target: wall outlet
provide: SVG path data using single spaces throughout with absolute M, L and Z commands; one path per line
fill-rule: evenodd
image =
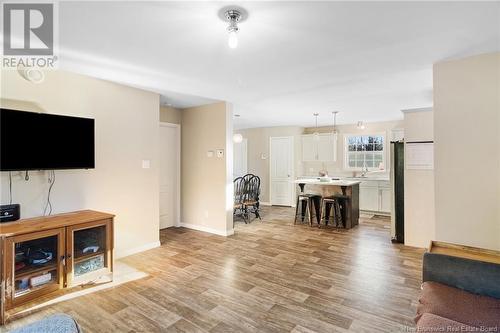
M 218 158 L 223 158 L 224 156 L 224 149 L 217 149 L 216 152 Z
M 145 169 L 150 169 L 151 163 L 151 161 L 149 160 L 142 160 L 142 168 Z

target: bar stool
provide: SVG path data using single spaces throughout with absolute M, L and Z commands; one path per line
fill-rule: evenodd
M 308 217 L 310 226 L 312 226 L 313 218 L 316 217 L 316 213 L 313 211 L 313 207 L 317 201 L 319 201 L 321 197 L 319 195 L 311 194 L 306 194 L 302 193 L 297 196 L 296 207 L 295 217 L 294 221 L 294 225 L 296 224 L 297 218 L 299 215 L 301 218 L 302 223 L 307 215 Z M 299 206 L 300 208 L 300 215 L 299 213 Z
M 347 227 L 346 226 L 345 222 L 347 217 L 347 211 L 348 203 L 350 199 L 348 196 L 340 194 L 335 194 L 334 197 L 336 198 L 339 205 L 340 212 L 339 217 L 340 217 L 338 221 L 340 223 L 336 224 L 339 225 L 343 228 Z
M 343 226 L 341 208 L 339 204 L 339 198 L 335 196 L 331 196 L 329 197 L 323 197 L 321 203 L 321 216 L 320 223 L 318 226 L 319 228 L 321 223 L 324 221 L 326 227 L 328 224 L 330 216 L 334 217 L 333 218 L 333 226 L 336 227 Z M 329 212 L 333 212 L 332 215 Z

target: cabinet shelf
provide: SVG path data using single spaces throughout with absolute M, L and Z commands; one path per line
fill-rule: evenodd
M 74 262 L 75 264 L 89 259 L 95 257 L 102 255 L 106 252 L 102 250 L 96 252 L 88 253 L 81 255 L 78 256 L 74 258 Z
M 51 279 L 51 280 L 46 283 L 40 285 L 35 287 L 31 287 L 26 289 L 20 290 L 16 290 L 14 293 L 14 297 L 18 297 L 30 294 L 43 289 L 51 285 L 53 286 L 58 284 L 56 279 L 54 278 Z
M 31 265 L 27 266 L 15 272 L 15 278 L 18 279 L 29 277 L 36 275 L 43 272 L 55 270 L 57 269 L 57 264 L 55 260 L 53 260 L 43 265 L 39 265 L 37 266 Z

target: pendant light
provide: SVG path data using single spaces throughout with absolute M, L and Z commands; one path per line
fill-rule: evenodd
M 337 145 L 338 139 L 338 132 L 336 124 L 336 119 L 338 112 L 339 111 L 334 111 L 332 112 L 333 116 L 333 128 L 332 135 L 333 153 L 333 161 L 337 162 L 337 149 L 338 143 Z
M 234 133 L 233 136 L 233 142 L 236 143 L 241 143 L 243 141 L 243 137 L 242 134 L 238 133 Z M 239 118 L 240 116 L 239 114 L 235 114 L 235 116 L 234 114 L 235 120 Z
M 314 141 L 319 141 L 320 139 L 318 129 L 318 119 L 319 113 L 315 113 L 313 114 L 315 117 L 315 132 L 313 134 Z

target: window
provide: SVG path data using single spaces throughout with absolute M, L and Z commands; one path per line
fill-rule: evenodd
M 346 135 L 345 140 L 345 169 L 363 169 L 366 167 L 369 169 L 379 169 L 381 164 L 385 166 L 385 158 L 384 135 Z

